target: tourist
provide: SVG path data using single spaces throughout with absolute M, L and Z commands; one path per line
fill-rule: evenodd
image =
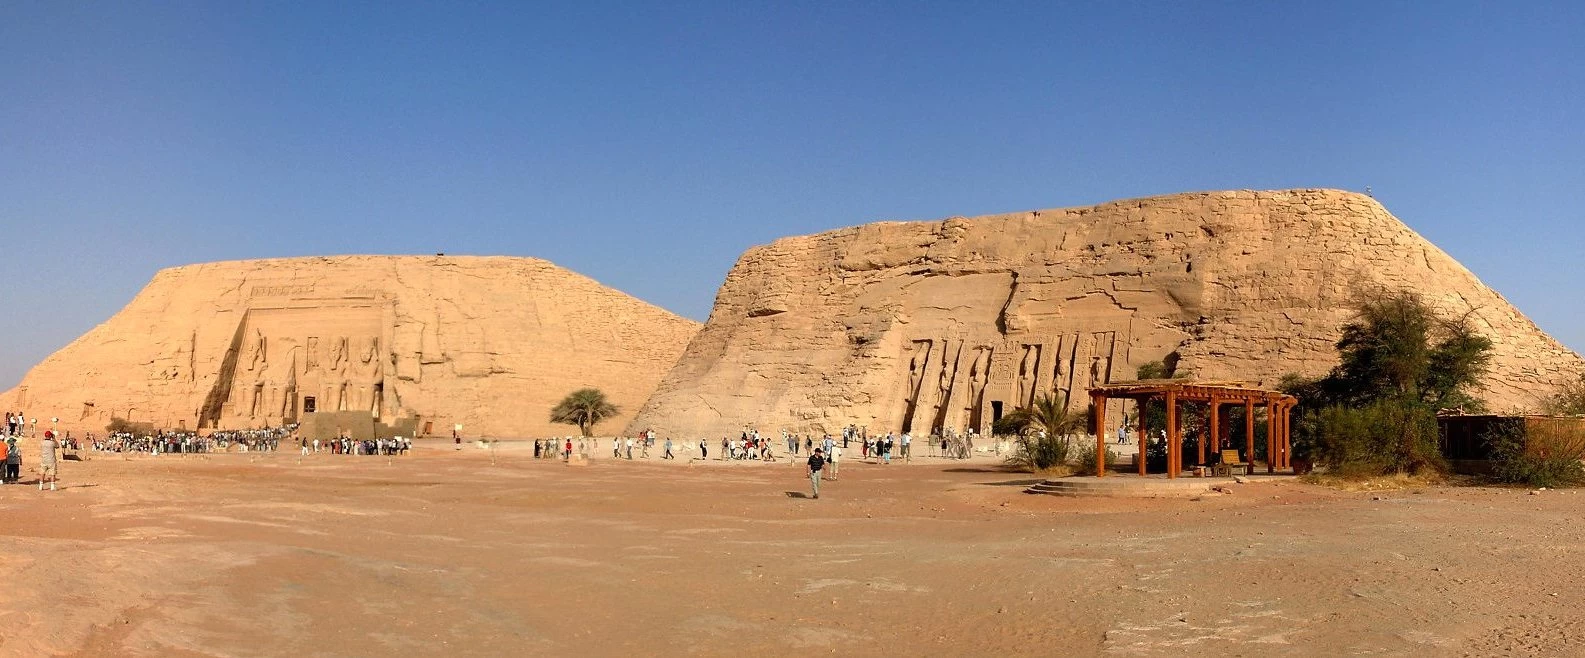
M 17 440 L 15 435 L 7 438 L 8 449 L 5 464 L 5 477 L 9 482 L 14 483 L 19 482 L 22 463 L 22 456 L 17 444 Z
M 806 453 L 813 451 L 813 442 L 812 435 L 804 435 L 804 449 Z
M 891 456 L 893 448 L 893 441 L 891 435 L 888 434 L 880 439 L 880 448 L 883 463 L 889 465 L 891 461 Z
M 565 462 L 570 462 L 570 458 L 573 450 L 573 446 L 571 438 L 567 437 L 563 446 L 563 456 Z
M 819 486 L 825 461 L 821 449 L 816 448 L 806 462 L 807 469 L 807 473 L 811 481 L 813 499 L 819 499 Z
M 832 450 L 829 456 L 830 475 L 829 479 L 834 482 L 837 478 L 840 457 L 843 450 L 841 446 L 835 446 Z
M 5 466 L 9 457 L 9 453 L 13 444 L 7 436 L 4 440 L 0 440 L 0 484 L 5 484 L 9 483 L 8 472 L 9 469 Z
M 707 443 L 706 439 L 702 438 L 699 441 L 700 460 L 708 459 L 708 454 Z
M 49 484 L 49 490 L 55 491 L 58 478 L 58 467 L 57 463 L 58 447 L 53 431 L 46 431 L 40 445 L 40 468 L 39 491 L 44 490 L 46 479 Z
M 664 451 L 663 458 L 669 460 L 675 458 L 673 454 L 673 446 L 672 441 L 668 436 L 664 441 Z
M 835 443 L 832 437 L 828 433 L 824 435 L 821 446 L 825 455 L 830 455 Z
M 628 460 L 632 460 L 633 456 L 634 440 L 630 437 L 625 438 L 626 458 Z
M 911 435 L 907 432 L 903 432 L 900 438 L 901 456 L 905 462 L 911 462 Z

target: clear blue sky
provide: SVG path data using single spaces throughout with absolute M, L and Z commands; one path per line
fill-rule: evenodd
M 28 367 L 116 312 L 162 267 L 212 260 L 345 253 L 507 254 L 543 257 L 683 315 L 704 319 L 723 276 L 743 249 L 784 236 L 885 219 L 918 219 L 1086 204 L 1119 198 L 1206 189 L 1370 186 L 1391 211 L 1456 257 L 1571 348 L 1585 349 L 1581 223 L 1585 191 L 1585 3 L 1362 2 L 954 3 L 440 3 L 45 2 L 0 3 L 0 305 L 0 390 L 17 382 Z

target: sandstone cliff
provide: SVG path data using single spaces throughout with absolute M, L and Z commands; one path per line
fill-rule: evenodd
M 63 430 L 102 431 L 112 416 L 172 428 L 241 428 L 274 425 L 302 418 L 307 412 L 365 411 L 387 422 L 408 418 L 444 436 L 459 422 L 468 436 L 538 436 L 576 433 L 576 427 L 550 424 L 547 411 L 569 391 L 584 386 L 600 387 L 624 414 L 596 428 L 614 434 L 634 415 L 699 325 L 542 260 L 504 257 L 348 256 L 208 263 L 164 270 L 121 312 L 33 368 L 17 388 L 0 396 L 0 409 L 21 410 L 40 419 L 60 417 Z
M 1442 314 L 1472 313 L 1479 329 L 1495 342 L 1494 361 L 1481 393 L 1495 409 L 1526 408 L 1585 367 L 1580 356 L 1556 342 L 1453 259 L 1404 225 L 1370 197 L 1333 190 L 1195 193 L 1115 202 L 1091 207 L 922 222 L 881 222 L 809 236 L 787 238 L 745 252 L 720 289 L 712 315 L 630 427 L 680 435 L 735 433 L 748 424 L 764 430 L 832 431 L 851 423 L 879 431 L 988 428 L 993 419 L 1048 391 L 1068 398 L 1075 407 L 1087 402 L 1085 389 L 1099 383 L 1132 379 L 1140 363 L 1176 358 L 1179 372 L 1273 384 L 1285 373 L 1322 374 L 1335 363 L 1334 342 L 1362 292 L 1382 288 L 1419 290 Z

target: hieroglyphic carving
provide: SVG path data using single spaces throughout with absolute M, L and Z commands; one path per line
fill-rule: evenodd
M 311 372 L 319 369 L 319 338 L 311 336 L 307 338 L 307 343 L 304 368 L 305 372 Z

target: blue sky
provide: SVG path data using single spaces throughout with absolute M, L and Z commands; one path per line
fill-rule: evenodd
M 919 219 L 1098 203 L 1112 199 L 1206 189 L 1370 186 L 1391 212 L 1456 257 L 1566 345 L 1585 351 L 1581 223 L 1585 199 L 1585 3 L 907 3 L 173 3 L 0 3 L 0 305 L 9 310 L 0 329 L 0 390 L 17 382 L 28 367 L 118 311 L 161 267 L 213 260 L 341 253 L 463 253 L 540 256 L 683 315 L 703 320 L 725 273 L 745 248 L 781 237 L 884 219 Z

